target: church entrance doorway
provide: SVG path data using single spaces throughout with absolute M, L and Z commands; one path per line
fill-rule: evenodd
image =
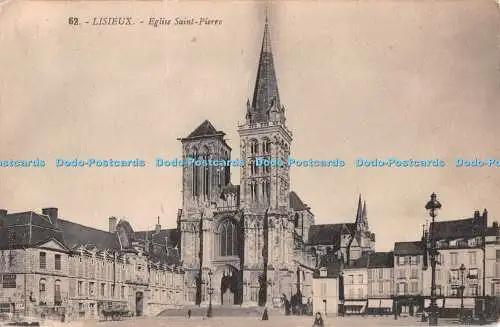
M 143 292 L 136 292 L 136 316 L 142 316 L 143 314 Z
M 227 269 L 223 273 L 221 279 L 220 294 L 221 298 L 220 300 L 221 305 L 225 306 L 229 305 L 242 304 L 242 293 L 240 279 L 240 273 L 237 269 L 232 266 L 227 266 Z

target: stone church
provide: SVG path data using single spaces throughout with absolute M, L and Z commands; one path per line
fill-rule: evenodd
M 240 172 L 240 185 L 233 185 L 230 180 L 232 166 L 187 165 L 182 168 L 183 202 L 177 218 L 177 227 L 181 235 L 178 247 L 186 274 L 187 303 L 208 304 L 210 293 L 213 305 L 254 305 L 280 306 L 284 297 L 289 300 L 293 297 L 304 303 L 312 298 L 312 277 L 319 263 L 319 255 L 328 247 L 342 260 L 349 255 L 345 249 L 356 245 L 359 251 L 373 249 L 374 237 L 368 230 L 366 217 L 360 210 L 354 224 L 315 225 L 315 218 L 310 209 L 290 187 L 290 172 L 287 166 L 258 166 L 256 158 L 279 159 L 286 162 L 290 154 L 292 133 L 286 124 L 285 108 L 280 99 L 271 46 L 268 22 L 266 20 L 252 101 L 247 100 L 245 122 L 238 126 L 240 141 L 240 159 L 245 161 Z M 231 147 L 225 142 L 225 133 L 216 129 L 209 121 L 205 121 L 186 137 L 181 138 L 183 159 L 210 160 L 231 160 Z

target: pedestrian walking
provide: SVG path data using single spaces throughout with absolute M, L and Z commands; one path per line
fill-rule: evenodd
M 317 312 L 315 316 L 315 319 L 312 327 L 324 327 L 324 322 L 323 320 L 320 312 Z

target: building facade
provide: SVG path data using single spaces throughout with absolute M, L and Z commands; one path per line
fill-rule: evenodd
M 442 299 L 442 310 L 452 312 L 460 310 L 463 298 L 464 308 L 470 311 L 480 311 L 478 299 L 485 296 L 495 296 L 500 295 L 496 289 L 498 281 L 496 268 L 497 264 L 496 253 L 500 248 L 498 240 L 498 225 L 495 221 L 492 226 L 488 226 L 488 213 L 486 209 L 482 213 L 475 211 L 472 218 L 436 222 L 433 226 L 438 250 L 436 277 L 437 293 Z M 431 285 L 431 269 L 424 272 L 424 284 Z M 430 288 L 426 288 L 423 295 L 430 296 Z
M 400 314 L 406 315 L 410 315 L 423 310 L 424 302 L 423 294 L 424 286 L 423 272 L 427 269 L 426 260 L 426 253 L 425 242 L 421 241 L 416 241 L 412 242 L 396 242 L 394 246 L 394 271 L 393 275 L 394 279 L 394 304 Z
M 500 230 L 497 222 L 493 222 L 492 226 L 487 229 L 486 237 L 485 242 L 485 263 L 486 273 L 485 284 L 486 286 L 485 291 L 486 295 L 495 296 L 500 296 Z
M 368 295 L 367 255 L 364 255 L 353 263 L 344 267 L 343 273 L 344 305 L 344 310 L 346 314 L 361 314 L 366 312 Z
M 103 310 L 118 310 L 127 311 L 134 315 L 153 315 L 164 309 L 184 304 L 184 273 L 179 264 L 176 242 L 176 230 L 162 229 L 158 223 L 156 231 L 146 232 L 134 232 L 127 221 L 110 217 L 110 231 L 99 230 L 60 219 L 57 208 L 47 208 L 42 210 L 42 214 L 34 212 L 9 213 L 5 210 L 0 210 L 0 272 L 2 277 L 0 291 L 0 310 L 5 313 L 19 313 L 30 316 L 56 316 L 64 314 L 67 319 L 97 319 L 103 315 Z
M 393 286 L 394 274 L 394 252 L 375 252 L 373 253 L 368 253 L 367 260 L 368 299 L 367 310 L 368 313 L 377 314 L 386 314 L 392 312 L 393 304 L 394 284 Z
M 339 314 L 339 305 L 342 301 L 341 276 L 342 265 L 338 262 L 331 262 L 331 263 L 324 265 L 315 272 L 313 282 L 313 296 L 312 298 L 313 312 L 319 312 L 326 316 L 335 316 Z

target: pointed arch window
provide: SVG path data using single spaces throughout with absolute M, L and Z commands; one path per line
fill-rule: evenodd
M 192 181 L 192 195 L 195 196 L 199 195 L 199 178 L 198 180 L 199 172 L 199 167 L 194 164 L 193 164 L 191 169 L 192 171 L 192 177 L 191 175 Z M 195 147 L 190 157 L 197 161 L 198 158 L 198 153 Z
M 252 140 L 250 143 L 251 150 L 251 154 L 254 155 L 258 153 L 258 142 L 256 140 Z
M 204 146 L 202 149 L 202 154 L 200 157 L 202 160 L 203 164 L 199 167 L 201 175 L 200 177 L 201 191 L 202 195 L 207 197 L 209 193 L 210 188 L 209 187 L 210 178 L 208 162 L 210 151 L 208 147 Z
M 237 227 L 235 223 L 231 220 L 227 220 L 220 225 L 219 230 L 219 256 L 238 256 L 238 242 Z
M 207 163 L 206 166 L 204 163 L 203 170 L 204 177 L 203 188 L 203 194 L 208 197 L 210 190 L 210 168 Z M 203 157 L 205 161 L 208 162 L 208 155 Z
M 251 181 L 250 184 L 251 197 L 253 201 L 257 201 L 258 199 L 258 185 L 255 181 Z
M 265 140 L 264 138 L 263 147 L 263 151 L 265 154 L 269 154 L 271 151 L 271 144 L 270 140 L 266 138 Z
M 270 182 L 268 180 L 264 180 L 262 183 L 262 193 L 263 199 L 264 201 L 268 201 L 270 198 Z
M 265 165 L 267 166 L 263 166 L 263 170 L 265 174 L 269 174 L 271 170 L 271 169 L 270 165 Z M 270 158 L 265 158 L 268 160 L 270 160 Z
M 251 159 L 250 164 L 251 175 L 256 175 L 257 173 L 257 168 L 256 161 Z

